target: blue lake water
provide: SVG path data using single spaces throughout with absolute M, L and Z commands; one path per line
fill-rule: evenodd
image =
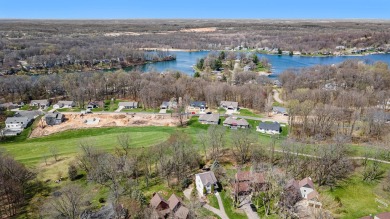
M 259 58 L 264 57 L 268 59 L 272 66 L 273 77 L 277 77 L 281 73 L 287 69 L 296 68 L 308 67 L 318 65 L 327 65 L 340 63 L 349 59 L 354 59 L 361 60 L 367 63 L 373 63 L 377 61 L 382 61 L 390 65 L 390 54 L 380 54 L 361 56 L 341 56 L 319 57 L 290 56 L 285 55 L 281 56 L 277 55 L 259 54 Z M 198 59 L 205 57 L 210 52 L 206 51 L 190 52 L 183 52 L 181 51 L 177 52 L 171 52 L 176 55 L 176 60 L 163 62 L 151 63 L 136 67 L 142 71 L 146 71 L 153 70 L 160 72 L 168 70 L 177 70 L 185 73 L 191 75 L 194 73 L 192 67 L 196 63 Z

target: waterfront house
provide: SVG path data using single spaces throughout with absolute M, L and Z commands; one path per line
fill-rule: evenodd
M 34 106 L 39 108 L 41 109 L 45 109 L 50 106 L 50 103 L 48 99 L 43 99 L 41 100 L 31 100 L 30 105 L 30 106 Z
M 249 123 L 244 119 L 240 119 L 231 116 L 231 117 L 226 118 L 224 122 L 223 121 L 223 125 L 229 127 L 231 129 L 236 129 L 241 128 L 246 129 L 244 128 L 249 128 Z
M 118 106 L 123 108 L 126 109 L 131 109 L 138 108 L 138 102 L 119 102 Z
M 203 124 L 209 124 L 218 125 L 219 123 L 219 114 L 202 114 L 201 116 L 200 114 L 198 121 Z
M 207 194 L 209 194 L 214 190 L 218 189 L 218 182 L 213 172 L 211 171 L 207 171 L 209 172 L 200 173 L 195 175 L 195 178 L 196 188 L 198 192 L 200 197 L 202 197 Z
M 270 123 L 266 122 L 260 122 L 258 128 L 257 126 L 256 131 L 266 134 L 280 134 L 282 130 L 280 124 L 277 122 Z

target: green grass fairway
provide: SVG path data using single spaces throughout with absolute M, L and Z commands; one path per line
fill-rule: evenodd
M 18 160 L 28 165 L 33 165 L 43 161 L 42 158 L 45 155 L 50 155 L 49 148 L 52 146 L 57 146 L 60 154 L 62 155 L 70 155 L 75 154 L 80 151 L 79 146 L 79 142 L 84 141 L 88 141 L 93 145 L 104 150 L 111 150 L 118 146 L 117 141 L 117 136 L 127 132 L 131 137 L 134 148 L 146 147 L 155 145 L 166 140 L 174 129 L 171 127 L 113 127 L 111 128 L 98 128 L 75 130 L 67 131 L 45 137 L 33 139 L 28 139 L 24 141 L 1 143 L 0 148 L 3 148 Z
M 382 212 L 386 212 L 390 211 L 390 207 L 385 207 L 375 201 L 375 197 L 388 202 L 388 201 L 381 198 L 373 191 L 378 184 L 378 182 L 370 183 L 363 182 L 360 174 L 356 173 L 350 178 L 344 182 L 340 183 L 338 187 L 332 191 L 325 192 L 329 194 L 334 198 L 339 197 L 343 206 L 339 209 L 333 209 L 339 214 L 340 218 L 354 219 L 369 215 L 370 214 L 374 215 Z
M 248 109 L 242 108 L 244 109 L 240 109 L 239 111 L 240 112 L 236 114 L 242 116 L 247 116 L 261 118 L 263 117 L 259 114 L 257 114 L 252 111 Z

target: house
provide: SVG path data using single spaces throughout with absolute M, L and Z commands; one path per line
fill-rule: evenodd
M 99 107 L 99 103 L 97 102 L 89 102 L 87 106 L 87 109 L 91 109 L 98 108 Z
M 194 111 L 205 112 L 206 108 L 207 110 L 207 105 L 205 101 L 195 101 L 191 102 L 188 108 L 189 111 Z
M 219 114 L 202 114 L 201 116 L 200 114 L 198 121 L 203 124 L 211 124 L 218 125 L 219 123 Z
M 47 125 L 56 125 L 61 124 L 64 120 L 65 118 L 63 114 L 59 113 L 50 113 L 45 115 L 45 120 Z
M 376 214 L 378 215 L 374 216 L 374 219 L 390 219 L 390 212 L 383 212 L 385 213 Z
M 236 117 L 232 117 L 232 116 L 224 120 L 223 125 L 229 127 L 231 129 L 245 128 L 249 128 L 249 123 L 244 119 L 237 119 Z
M 251 70 L 251 67 L 249 65 L 245 65 L 247 66 L 244 66 L 243 70 L 245 71 L 243 72 L 247 72 Z
M 256 131 L 266 134 L 280 134 L 282 130 L 280 124 L 277 122 L 270 123 L 266 122 L 260 122 L 258 128 L 257 126 Z
M 213 172 L 211 171 L 207 171 L 209 172 L 200 173 L 195 175 L 196 188 L 198 192 L 200 197 L 201 197 L 207 194 L 211 193 L 211 191 L 219 188 L 217 182 L 218 182 Z
M 14 109 L 19 108 L 19 105 L 11 102 L 6 103 L 0 104 L 0 108 L 4 108 L 8 110 L 10 110 Z
M 138 102 L 119 102 L 118 106 L 123 108 L 125 109 L 129 109 L 138 108 Z
M 160 109 L 172 109 L 177 108 L 177 102 L 175 101 L 163 101 L 162 105 L 161 103 Z
M 40 111 L 36 110 L 32 111 L 17 111 L 14 116 L 17 117 L 26 117 L 31 121 L 35 119 L 41 115 L 42 115 L 44 114 Z
M 50 104 L 49 100 L 45 99 L 41 99 L 43 100 L 31 100 L 30 105 L 30 106 L 34 106 L 39 108 L 41 109 L 45 109 L 50 106 Z
M 185 206 L 180 198 L 174 194 L 172 194 L 168 200 L 167 202 L 159 193 L 155 193 L 150 202 L 150 205 L 153 209 L 155 218 L 168 218 L 183 219 L 187 219 L 189 215 L 189 209 Z
M 280 107 L 274 106 L 272 110 L 275 114 L 281 114 L 287 116 L 288 114 L 288 112 L 286 108 L 282 107 Z
M 291 180 L 287 183 L 286 188 L 289 188 L 290 192 L 296 192 L 300 195 L 303 200 L 305 200 L 308 206 L 316 208 L 320 208 L 323 206 L 322 205 L 319 201 L 319 195 L 317 191 L 315 190 L 313 180 L 309 177 L 307 177 L 299 181 L 294 179 Z
M 53 109 L 67 108 L 71 108 L 75 106 L 75 102 L 73 101 L 57 101 L 59 102 L 53 105 Z
M 257 173 L 250 171 L 241 171 L 236 173 L 235 178 L 232 184 L 232 188 L 234 188 L 234 192 L 237 196 L 248 195 L 252 193 L 252 191 L 260 191 L 258 190 L 264 191 L 267 187 L 264 176 L 262 173 Z
M 21 131 L 29 125 L 32 120 L 31 120 L 27 117 L 8 117 L 5 122 L 6 127 L 4 128 L 6 129 L 14 131 Z
M 169 205 L 159 193 L 155 193 L 150 202 L 150 207 L 152 207 L 154 211 L 154 215 L 158 218 L 167 218 L 170 212 Z
M 220 106 L 222 108 L 223 108 L 228 111 L 227 114 L 229 114 L 237 112 L 239 110 L 238 106 L 238 102 L 226 101 L 221 101 Z

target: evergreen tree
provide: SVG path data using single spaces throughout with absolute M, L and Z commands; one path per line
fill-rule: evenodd
M 195 78 L 199 78 L 200 77 L 200 73 L 196 71 L 193 76 Z

